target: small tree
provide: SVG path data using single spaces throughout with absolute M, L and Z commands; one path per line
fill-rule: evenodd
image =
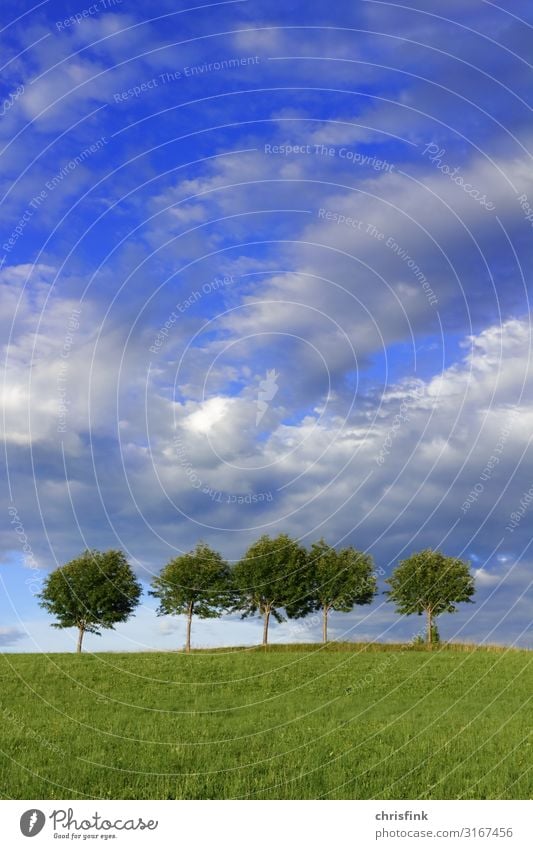
M 264 535 L 252 544 L 233 572 L 233 583 L 237 597 L 235 609 L 242 611 L 242 618 L 258 614 L 263 617 L 263 645 L 267 646 L 269 624 L 271 615 L 279 622 L 284 621 L 283 608 L 290 618 L 296 618 L 309 612 L 313 607 L 308 556 L 306 550 L 286 534 L 282 534 L 275 538 Z
M 59 628 L 78 627 L 77 652 L 81 652 L 84 632 L 100 635 L 100 629 L 114 629 L 115 624 L 126 621 L 138 604 L 142 589 L 122 551 L 114 550 L 103 552 L 86 550 L 82 555 L 50 573 L 46 579 L 39 597 L 41 606 L 59 619 L 53 626 Z
M 210 548 L 207 544 L 199 543 L 195 549 L 170 561 L 153 581 L 150 594 L 160 600 L 158 615 L 187 615 L 187 625 L 185 650 L 190 653 L 192 620 L 194 615 L 203 618 L 218 618 L 231 604 L 230 577 L 229 566 L 218 552 Z
M 317 609 L 321 609 L 323 614 L 322 634 L 324 643 L 328 642 L 328 618 L 330 611 L 350 612 L 355 605 L 370 604 L 377 592 L 377 584 L 372 556 L 356 550 L 351 546 L 337 551 L 322 539 L 311 547 L 310 560 L 313 571 L 315 604 Z
M 410 556 L 398 564 L 387 582 L 392 588 L 388 593 L 390 601 L 395 602 L 398 613 L 426 615 L 426 641 L 429 647 L 438 633 L 434 621 L 435 617 L 445 612 L 456 612 L 458 603 L 472 601 L 471 597 L 475 592 L 474 580 L 469 568 L 469 563 L 456 558 L 448 557 L 438 551 L 427 549 Z

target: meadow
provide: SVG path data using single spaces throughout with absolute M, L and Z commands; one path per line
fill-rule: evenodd
M 448 646 L 431 652 L 409 646 L 332 644 L 325 649 L 318 645 L 169 653 L 1 655 L 1 790 L 3 798 L 26 799 L 112 798 L 137 799 L 317 799 L 453 799 L 530 798 L 532 794 L 531 684 L 532 652 Z

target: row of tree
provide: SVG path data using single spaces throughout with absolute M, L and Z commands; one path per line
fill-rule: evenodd
M 186 615 L 186 652 L 190 651 L 193 617 L 214 618 L 226 613 L 240 612 L 242 617 L 260 615 L 263 620 L 263 645 L 268 644 L 269 621 L 301 618 L 312 612 L 322 611 L 322 642 L 328 641 L 328 619 L 331 611 L 349 612 L 357 605 L 368 605 L 379 591 L 372 556 L 351 547 L 336 549 L 322 539 L 307 549 L 284 533 L 274 538 L 264 535 L 251 545 L 241 560 L 232 569 L 219 552 L 201 541 L 192 551 L 172 559 L 152 581 L 150 594 L 159 600 L 158 615 Z M 55 628 L 78 628 L 77 650 L 81 651 L 85 632 L 97 634 L 127 620 L 139 602 L 143 590 L 123 552 L 115 550 L 104 552 L 87 550 L 80 556 L 49 574 L 39 595 L 41 605 L 56 617 Z M 442 612 L 455 612 L 457 603 L 472 601 L 474 582 L 468 563 L 427 548 L 400 562 L 388 580 L 388 596 L 401 614 L 426 614 L 427 643 L 438 640 L 435 619 Z

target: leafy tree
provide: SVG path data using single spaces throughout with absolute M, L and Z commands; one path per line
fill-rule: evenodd
M 101 552 L 87 549 L 82 555 L 50 573 L 46 579 L 39 597 L 41 606 L 59 619 L 53 626 L 59 628 L 78 627 L 77 652 L 81 652 L 84 632 L 100 635 L 100 629 L 113 629 L 116 624 L 127 620 L 139 602 L 142 589 L 122 551 L 114 550 Z
M 229 567 L 220 554 L 204 543 L 198 543 L 195 549 L 170 561 L 153 581 L 150 594 L 159 599 L 158 615 L 187 615 L 187 625 L 185 650 L 190 653 L 192 620 L 194 615 L 203 618 L 218 618 L 231 604 L 230 572 Z
M 281 534 L 274 539 L 265 534 L 252 544 L 242 559 L 233 569 L 233 583 L 237 597 L 235 609 L 242 611 L 242 618 L 258 614 L 263 617 L 263 645 L 267 645 L 269 624 L 271 615 L 279 622 L 284 621 L 283 608 L 289 618 L 297 618 L 306 614 L 313 608 L 313 601 L 310 593 L 311 579 L 307 550 L 286 534 Z
M 470 572 L 469 563 L 456 558 L 446 556 L 440 552 L 427 549 L 412 555 L 400 563 L 386 582 L 392 587 L 388 593 L 390 601 L 395 602 L 398 613 L 426 615 L 426 641 L 429 646 L 438 635 L 433 619 L 444 612 L 455 612 L 459 602 L 471 602 L 475 589 L 473 577 Z
M 336 550 L 322 539 L 311 546 L 310 559 L 313 571 L 315 607 L 323 611 L 323 643 L 327 642 L 328 615 L 331 611 L 350 612 L 355 605 L 370 604 L 377 592 L 377 585 L 372 557 L 351 547 Z

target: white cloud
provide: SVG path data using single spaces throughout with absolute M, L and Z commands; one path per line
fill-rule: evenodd
M 481 587 L 488 587 L 495 586 L 501 579 L 500 575 L 487 571 L 485 568 L 481 567 L 473 570 L 474 577 L 476 586 Z
M 21 640 L 25 638 L 26 634 L 21 630 L 15 627 L 0 627 L 0 647 L 3 648 L 9 646 L 16 645 Z
M 218 397 L 213 397 L 201 403 L 198 409 L 186 416 L 183 423 L 184 427 L 194 433 L 207 434 L 214 429 L 217 424 L 223 419 L 226 414 L 231 403 L 231 399 Z

